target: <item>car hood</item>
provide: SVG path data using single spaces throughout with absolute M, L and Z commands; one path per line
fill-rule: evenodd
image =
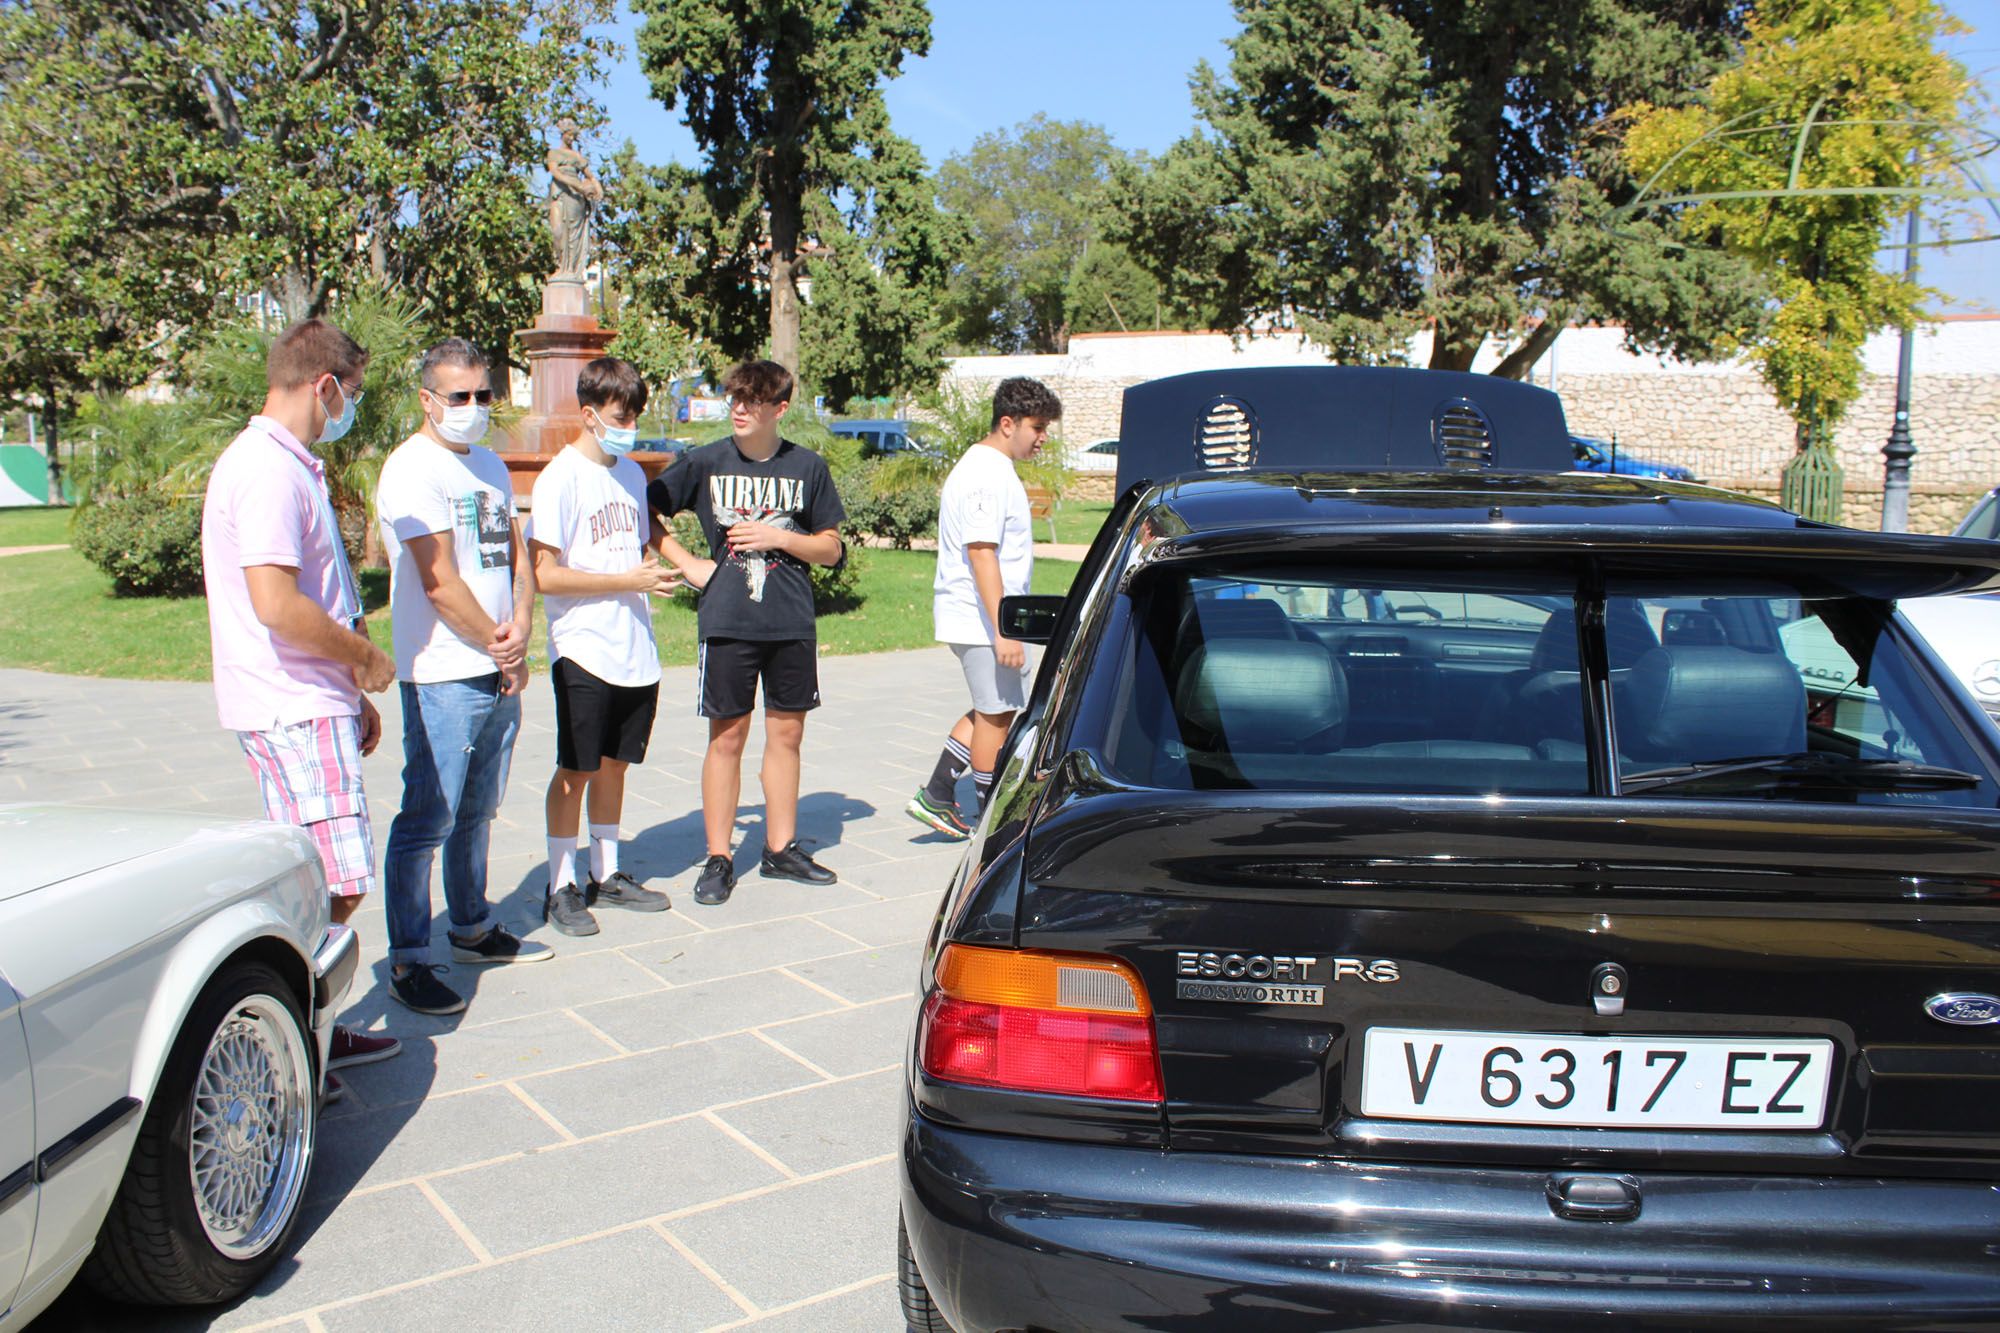
M 235 843 L 269 836 L 270 826 L 262 821 L 232 820 L 183 813 L 137 812 L 113 808 L 42 805 L 0 807 L 0 896 L 0 901 L 119 863 L 169 849 L 197 844 Z

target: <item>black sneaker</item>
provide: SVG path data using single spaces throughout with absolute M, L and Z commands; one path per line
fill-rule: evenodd
M 658 912 L 667 910 L 672 905 L 667 894 L 646 888 L 621 869 L 602 881 L 591 880 L 588 890 L 588 901 L 643 912 Z
M 463 1011 L 468 1003 L 464 998 L 436 978 L 434 967 L 427 965 L 418 965 L 403 974 L 392 973 L 390 990 L 393 998 L 415 1012 L 436 1015 L 448 1015 Z
M 695 901 L 703 905 L 717 905 L 727 902 L 732 892 L 736 880 L 731 856 L 717 854 L 709 856 L 697 881 L 694 893 Z
M 584 894 L 573 884 L 566 884 L 545 898 L 543 914 L 545 920 L 561 933 L 573 936 L 589 936 L 599 933 L 599 926 L 587 907 Z
M 500 964 L 542 961 L 552 957 L 553 951 L 546 945 L 522 940 L 497 923 L 476 940 L 464 941 L 455 936 L 449 937 L 454 961 L 471 964 Z
M 830 884 L 836 881 L 836 875 L 810 858 L 801 847 L 796 838 L 775 853 L 767 849 L 761 858 L 760 869 L 763 876 L 790 879 L 812 884 Z

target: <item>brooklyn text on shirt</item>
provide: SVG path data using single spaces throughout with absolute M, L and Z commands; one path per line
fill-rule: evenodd
M 602 542 L 615 533 L 637 532 L 639 523 L 639 511 L 637 506 L 628 502 L 610 501 L 588 517 L 590 540 L 594 543 Z

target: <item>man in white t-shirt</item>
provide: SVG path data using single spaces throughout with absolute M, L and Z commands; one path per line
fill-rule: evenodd
M 1030 503 L 1015 468 L 1039 449 L 1062 409 L 1058 397 L 1037 379 L 1018 377 L 1003 380 L 995 389 L 989 435 L 966 450 L 947 478 L 940 496 L 934 603 L 935 635 L 958 656 L 971 696 L 972 707 L 955 725 L 928 782 L 910 799 L 905 813 L 954 839 L 969 837 L 971 826 L 956 804 L 956 781 L 970 767 L 982 808 L 992 787 L 994 764 L 1014 715 L 1025 703 L 1029 677 L 1024 644 L 998 634 L 1000 598 L 1029 592 L 1034 558 Z
M 502 797 L 519 724 L 535 586 L 505 463 L 478 443 L 487 433 L 492 395 L 488 362 L 469 341 L 452 337 L 429 350 L 420 364 L 422 428 L 385 459 L 377 487 L 379 525 L 392 562 L 392 626 L 403 717 L 404 766 L 402 803 L 388 833 L 384 874 L 393 996 L 417 1013 L 446 1014 L 463 1010 L 466 1001 L 436 977 L 431 962 L 431 867 L 440 844 L 452 959 L 463 965 L 545 960 L 548 946 L 524 941 L 493 920 L 486 895 L 490 825 Z
M 643 470 L 629 457 L 649 391 L 636 368 L 621 359 L 601 356 L 582 367 L 576 386 L 584 427 L 541 473 L 534 486 L 528 532 L 537 583 L 544 594 L 557 719 L 556 766 L 545 800 L 550 871 L 543 917 L 566 935 L 594 935 L 600 930 L 588 907 L 596 902 L 641 911 L 664 911 L 671 905 L 667 895 L 644 887 L 617 863 L 626 768 L 644 760 L 656 712 L 661 671 L 647 597 L 671 593 L 682 580 L 647 551 L 654 535 Z M 578 826 L 587 798 L 591 846 L 587 888 L 579 889 L 576 864 Z

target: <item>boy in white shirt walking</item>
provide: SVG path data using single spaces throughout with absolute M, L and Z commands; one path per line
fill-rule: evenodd
M 970 767 L 982 808 L 994 782 L 994 765 L 1014 715 L 1025 703 L 1029 678 L 1024 645 L 998 633 L 1000 598 L 1030 592 L 1033 558 L 1032 516 L 1027 494 L 1015 468 L 1039 449 L 1062 410 L 1058 397 L 1037 379 L 1017 377 L 1004 380 L 995 389 L 989 435 L 966 450 L 947 478 L 940 496 L 934 602 L 935 635 L 957 655 L 971 695 L 972 707 L 955 725 L 929 781 L 909 801 L 905 813 L 946 836 L 965 839 L 972 829 L 956 805 L 955 782 Z
M 626 769 L 644 760 L 656 711 L 660 666 L 647 597 L 673 592 L 681 579 L 647 552 L 651 528 L 643 470 L 628 457 L 649 391 L 635 367 L 617 358 L 601 357 L 581 368 L 576 390 L 586 426 L 548 465 L 534 484 L 529 532 L 538 586 L 544 593 L 557 718 L 557 764 L 545 800 L 550 869 L 544 916 L 557 930 L 570 935 L 594 935 L 600 929 L 589 908 L 593 902 L 653 913 L 669 908 L 669 896 L 646 888 L 618 866 L 618 842 Z M 587 800 L 591 841 L 587 886 L 579 889 L 576 863 L 578 823 Z

